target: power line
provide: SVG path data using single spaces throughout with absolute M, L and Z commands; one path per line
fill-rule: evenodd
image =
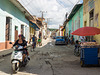
M 38 8 L 36 7 L 37 6 L 36 3 L 34 4 L 34 8 L 33 8 L 33 6 L 31 6 L 32 9 L 36 11 L 39 12 Z M 29 9 L 29 7 L 26 8 L 34 15 L 34 13 L 33 13 L 34 12 Z M 25 3 L 22 1 L 25 7 Z M 33 1 L 29 3 L 32 3 Z M 39 3 L 39 1 L 37 3 Z M 37 4 L 40 5 L 40 4 Z M 34 8 L 36 8 L 34 9 Z M 40 7 L 41 7 L 41 6 Z
M 28 6 L 27 8 L 31 13 L 31 14 L 35 15 L 34 14 L 29 8 Z M 25 4 L 23 0 L 22 1 L 25 7 Z M 32 7 L 31 7 L 32 9 L 34 8 Z M 37 10 L 36 9 L 36 11 L 37 11 Z
M 57 0 L 56 0 L 65 10 L 66 8 L 62 5 L 64 4 L 62 4 Z
M 35 5 L 34 8 L 33 8 L 33 6 L 31 6 L 32 9 L 37 8 L 35 11 L 39 12 L 38 9 Z M 34 14 L 32 10 L 31 11 L 29 7 L 27 7 L 27 8 L 31 13 Z M 66 9 L 63 4 L 60 3 L 59 2 L 58 0 L 56 0 L 64 8 Z M 70 12 L 72 10 L 73 7 L 71 7 L 71 9 L 68 12 Z M 73 2 L 69 0 L 68 1 L 73 4 Z M 33 1 L 32 0 L 28 4 L 32 3 Z M 24 5 L 26 5 L 23 1 L 22 2 L 24 3 Z M 79 1 L 76 3 L 77 4 Z M 63 1 L 64 3 L 65 1 Z M 40 5 L 39 3 L 38 5 Z M 36 4 L 35 4 L 36 5 Z M 28 6 L 28 5 L 27 5 Z M 42 15 L 43 15 L 43 14 Z
M 33 6 L 31 6 L 32 9 L 36 11 L 39 12 L 38 8 L 36 6 L 34 6 L 34 8 L 33 8 Z M 31 12 L 31 14 L 33 14 L 34 15 L 34 13 L 30 9 L 29 7 L 26 8 Z M 23 3 L 25 7 L 25 4 L 24 1 L 22 0 Z M 30 2 L 31 3 L 34 1 Z M 35 4 L 35 5 L 37 5 Z M 36 8 L 34 9 L 34 8 Z M 36 10 L 35 9 L 36 9 Z
M 68 1 L 74 5 L 74 3 L 69 0 Z
M 27 6 L 32 2 L 35 0 L 29 0 L 31 1 L 24 6 Z M 28 0 L 26 0 L 26 1 L 27 1 Z
M 80 0 L 78 0 L 75 4 L 69 0 L 67 0 L 75 6 L 78 2 L 79 3 Z M 57 0 L 56 0 L 65 10 L 66 8 L 62 5 L 64 4 L 62 4 Z M 72 6 L 70 10 L 72 10 L 73 6 Z M 64 1 L 63 1 L 64 3 L 66 2 Z

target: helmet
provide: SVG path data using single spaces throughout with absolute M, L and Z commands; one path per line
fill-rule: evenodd
M 19 34 L 18 37 L 19 37 L 23 35 Z

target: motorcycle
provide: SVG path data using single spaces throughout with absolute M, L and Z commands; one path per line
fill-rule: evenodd
M 18 72 L 21 67 L 25 67 L 28 63 L 29 62 L 28 57 L 26 54 L 24 60 L 23 59 L 23 51 L 20 49 L 23 49 L 23 46 L 21 46 L 15 47 L 17 46 L 13 47 L 14 51 L 12 52 L 11 59 L 11 63 L 13 72 Z M 11 41 L 10 44 L 12 44 Z

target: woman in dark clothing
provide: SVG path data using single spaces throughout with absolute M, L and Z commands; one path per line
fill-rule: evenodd
M 23 50 L 22 48 L 23 54 L 23 60 L 25 57 L 26 53 L 26 49 L 27 43 L 25 43 L 25 40 L 23 40 L 21 35 L 17 36 L 20 38 L 14 43 L 16 44 L 12 45 L 18 47 L 19 45 L 24 47 L 23 48 Z
M 23 46 L 25 49 L 27 45 L 27 44 L 25 40 L 23 40 L 21 35 L 17 36 L 20 38 L 14 43 L 16 44 L 12 45 L 18 47 L 18 45 Z

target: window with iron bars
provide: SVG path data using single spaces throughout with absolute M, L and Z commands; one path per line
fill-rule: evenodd
M 6 36 L 6 41 L 11 41 L 11 37 L 12 27 L 12 18 L 10 17 L 6 17 L 6 34 L 5 32 Z
M 21 34 L 25 35 L 24 34 L 24 25 L 21 25 Z

